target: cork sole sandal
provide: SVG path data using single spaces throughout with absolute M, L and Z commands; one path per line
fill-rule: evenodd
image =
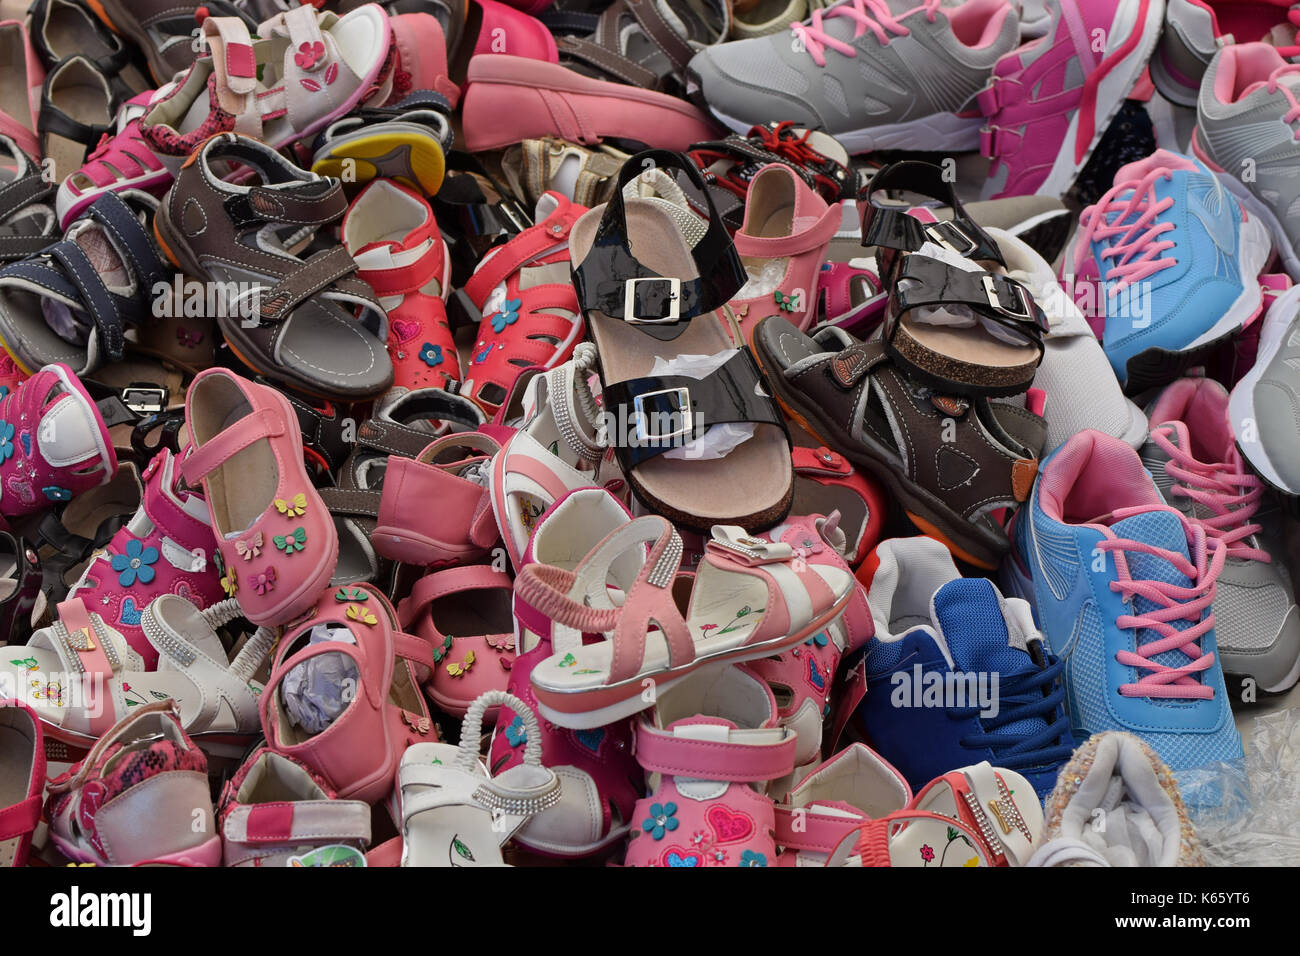
M 624 199 L 623 190 L 650 160 L 662 167 L 681 167 L 682 160 L 672 153 L 648 150 L 625 163 L 613 201 L 584 215 L 574 226 L 569 245 L 580 297 L 601 360 L 605 407 L 614 424 L 609 437 L 633 491 L 646 505 L 680 525 L 703 533 L 714 524 L 734 524 L 754 531 L 771 527 L 787 515 L 793 496 L 793 475 L 784 423 L 749 349 L 736 349 L 737 334 L 730 320 L 689 321 L 720 308 L 744 281 L 744 269 L 710 202 L 710 222 L 692 248 L 663 199 Z M 753 422 L 753 435 L 719 458 L 703 458 L 678 449 L 705 434 L 711 425 Z M 702 378 L 652 370 L 681 356 L 716 356 L 720 365 Z

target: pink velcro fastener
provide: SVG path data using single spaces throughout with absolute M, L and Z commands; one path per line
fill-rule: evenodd
M 256 78 L 256 58 L 252 46 L 244 43 L 231 43 L 226 48 L 226 64 L 229 75 L 244 78 Z
M 794 765 L 796 749 L 796 734 L 789 732 L 777 743 L 737 742 L 695 739 L 681 736 L 640 723 L 637 727 L 635 744 L 637 761 L 645 770 L 702 780 L 736 782 L 754 782 L 774 780 L 790 773 Z
M 283 411 L 272 408 L 263 408 L 240 419 L 211 438 L 200 447 L 196 447 L 181 465 L 181 475 L 188 484 L 193 486 L 237 453 L 260 439 L 278 437 L 286 432 L 286 424 Z
M 24 836 L 34 831 L 40 822 L 42 806 L 42 794 L 37 794 L 6 808 L 0 809 L 0 842 Z
M 856 829 L 860 828 L 864 820 L 818 813 L 815 807 L 792 809 L 778 805 L 775 809 L 775 838 L 778 845 L 790 850 L 802 850 L 829 854 Z
M 246 843 L 281 843 L 291 838 L 294 810 L 292 802 L 258 804 L 249 809 L 246 820 Z

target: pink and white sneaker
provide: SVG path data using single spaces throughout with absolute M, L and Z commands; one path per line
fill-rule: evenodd
M 389 316 L 387 345 L 394 369 L 394 385 L 376 404 L 376 412 L 384 412 L 408 392 L 424 388 L 446 388 L 449 382 L 461 380 L 460 361 L 447 318 L 445 301 L 450 291 L 451 264 L 446 245 L 428 203 L 417 192 L 392 180 L 378 179 L 367 184 L 349 206 L 342 223 L 342 240 L 358 264 L 358 277 L 371 286 Z
M 978 96 L 979 107 L 987 121 L 981 133 L 981 153 L 992 160 L 983 198 L 1036 194 L 1062 196 L 1070 189 L 1119 107 L 1142 75 L 1161 32 L 1165 0 L 1047 0 L 1052 22 L 1047 35 L 1024 45 L 997 61 L 990 84 Z M 1095 50 L 1098 38 L 1105 41 L 1104 51 Z
M 211 525 L 207 503 L 199 492 L 182 489 L 175 457 L 165 448 L 152 460 L 142 475 L 143 491 L 141 505 L 129 522 L 118 530 L 106 547 L 98 551 L 68 595 L 78 597 L 116 629 L 142 657 L 148 670 L 157 666 L 159 653 L 142 631 L 142 612 L 158 595 L 177 594 L 201 610 L 224 598 L 216 556 L 217 543 Z M 246 545 L 243 555 L 251 561 L 253 553 Z
M 677 867 L 776 867 L 775 805 L 766 792 L 767 783 L 792 772 L 796 748 L 795 731 L 779 726 L 776 702 L 769 687 L 745 667 L 735 665 L 698 673 L 659 694 L 652 716 L 636 725 L 636 759 L 646 773 L 657 776 L 657 786 L 634 807 L 632 835 L 624 862 L 628 866 Z

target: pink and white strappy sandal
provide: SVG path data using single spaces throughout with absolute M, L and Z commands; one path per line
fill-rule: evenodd
M 20 702 L 12 701 L 0 707 L 0 868 L 26 866 L 32 835 L 40 823 L 46 775 L 46 763 L 41 722 L 33 712 Z
M 661 693 L 704 665 L 765 657 L 813 636 L 845 609 L 856 585 L 852 575 L 839 568 L 798 561 L 792 547 L 751 537 L 738 527 L 715 526 L 693 579 L 684 579 L 683 594 L 674 593 L 683 553 L 682 539 L 665 518 L 653 515 L 635 519 L 609 535 L 573 570 L 535 563 L 522 568 L 516 581 L 516 604 L 552 620 L 552 630 L 570 628 L 585 634 L 606 634 L 610 639 L 576 647 L 538 663 L 531 676 L 543 717 L 562 726 L 585 728 L 602 726 L 645 709 L 647 688 Z M 647 561 L 619 607 L 612 602 L 606 582 L 611 564 L 624 553 L 650 545 Z M 684 616 L 677 601 L 688 602 Z
M 1032 785 L 1020 774 L 1010 770 L 992 767 L 986 760 L 978 764 L 952 771 L 927 784 L 916 796 L 911 805 L 915 809 L 943 814 L 980 833 L 992 866 L 1025 866 L 1042 841 L 1044 826 L 1043 808 Z

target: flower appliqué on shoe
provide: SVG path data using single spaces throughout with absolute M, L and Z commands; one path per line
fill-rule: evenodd
M 196 347 L 203 341 L 203 333 L 183 327 L 177 327 L 176 332 L 176 337 L 179 344 L 183 347 L 190 348 Z
M 14 455 L 16 449 L 13 441 L 15 429 L 13 424 L 5 422 L 0 422 L 0 462 L 6 461 Z
M 403 709 L 402 714 L 402 719 L 413 731 L 422 736 L 428 735 L 432 728 L 432 723 L 429 717 L 416 715 Z
M 526 742 L 527 736 L 521 716 L 515 715 L 514 719 L 507 727 L 505 731 L 508 742 L 512 748 L 517 748 Z
M 780 311 L 789 312 L 797 311 L 799 308 L 798 302 L 799 296 L 797 292 L 789 295 L 784 294 L 778 290 L 773 293 L 775 304 L 779 307 Z
M 325 55 L 326 51 L 325 44 L 321 41 L 303 41 L 294 56 L 294 63 L 303 70 L 312 70 Z
M 420 359 L 428 366 L 433 367 L 442 364 L 443 360 L 442 346 L 427 342 L 422 345 L 419 355 Z
M 372 627 L 377 624 L 377 618 L 372 612 L 365 608 L 355 604 L 349 604 L 345 610 L 345 614 L 348 619 L 356 621 Z
M 142 584 L 148 584 L 155 578 L 155 572 L 152 566 L 159 559 L 159 551 L 151 546 L 147 547 L 138 539 L 131 539 L 126 543 L 125 553 L 114 555 L 111 559 L 111 568 L 118 573 L 118 584 L 123 587 L 133 586 L 137 580 Z
M 258 531 L 248 538 L 236 540 L 235 545 L 237 551 L 245 561 L 250 561 L 255 557 L 260 556 L 264 541 L 262 531 Z
M 264 595 L 274 589 L 276 578 L 276 572 L 274 566 L 268 568 L 263 572 L 252 576 L 250 580 L 252 586 L 258 595 Z
M 232 566 L 226 571 L 225 575 L 221 577 L 220 582 L 224 592 L 229 597 L 234 597 L 238 589 L 238 583 L 235 570 Z
M 489 318 L 494 332 L 501 334 L 507 326 L 515 324 L 519 318 L 519 311 L 522 306 L 522 299 L 508 299 L 503 302 L 501 309 Z
M 304 551 L 307 539 L 307 534 L 304 528 L 300 526 L 288 535 L 274 535 L 273 540 L 274 544 L 277 549 L 284 552 L 287 556 L 291 556 L 295 551 L 300 552 Z
M 463 676 L 468 672 L 475 662 L 475 656 L 473 651 L 468 651 L 463 661 L 459 662 L 451 662 L 446 665 L 446 669 L 449 675 L 453 677 L 458 677 Z
M 369 598 L 369 593 L 363 589 L 352 587 L 340 587 L 336 592 L 334 596 L 336 601 L 340 603 L 355 602 L 366 602 Z
M 307 504 L 305 493 L 300 492 L 288 500 L 277 498 L 273 500 L 273 505 L 279 513 L 288 517 L 298 517 L 306 514 Z
M 768 864 L 766 855 L 760 852 L 749 850 L 742 851 L 739 867 L 766 867 Z
M 57 502 L 65 502 L 71 500 L 72 496 L 72 492 L 68 489 L 52 485 L 42 488 L 42 491 L 49 500 Z
M 676 830 L 681 823 L 676 818 L 677 806 L 673 801 L 665 804 L 655 803 L 649 807 L 650 816 L 643 821 L 642 826 L 643 831 L 648 834 L 655 840 L 662 840 L 667 833 Z

